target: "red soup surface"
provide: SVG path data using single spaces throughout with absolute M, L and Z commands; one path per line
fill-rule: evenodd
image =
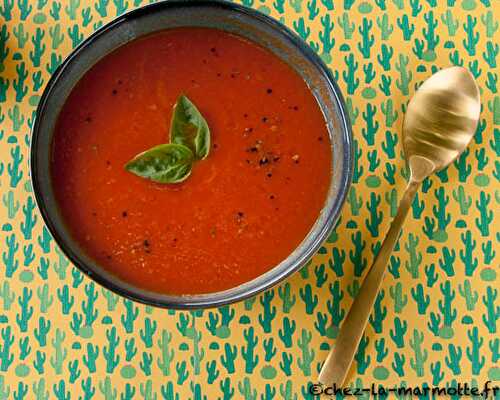
M 273 54 L 251 42 L 219 30 L 190 28 L 168 30 L 135 41 L 120 48 L 100 61 L 84 76 L 71 93 L 59 117 L 53 147 L 52 180 L 61 211 L 72 234 L 89 256 L 113 274 L 137 287 L 168 294 L 199 294 L 227 289 L 248 281 L 268 271 L 288 256 L 307 235 L 323 207 L 329 186 L 331 167 L 330 143 L 324 117 L 315 99 L 301 77 Z M 156 145 L 168 142 L 170 120 L 174 103 L 180 94 L 186 94 L 197 106 L 211 128 L 212 144 L 208 159 L 195 163 L 191 176 L 180 184 L 159 184 L 136 176 L 124 169 L 124 165 L 136 155 Z

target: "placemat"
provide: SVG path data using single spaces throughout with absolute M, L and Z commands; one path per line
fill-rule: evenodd
M 468 67 L 480 83 L 483 108 L 475 141 L 453 166 L 425 181 L 408 218 L 349 377 L 349 383 L 355 387 L 384 386 L 453 386 L 462 381 L 482 386 L 486 380 L 500 380 L 499 295 L 500 111 L 499 76 L 500 6 L 499 0 L 244 0 L 244 4 L 269 14 L 293 29 L 318 52 L 333 71 L 346 97 L 353 125 L 356 161 L 353 183 L 338 226 L 311 262 L 280 286 L 250 300 L 227 307 L 196 312 L 169 311 L 147 307 L 123 299 L 93 283 L 70 264 L 51 239 L 35 205 L 29 177 L 29 145 L 36 104 L 50 76 L 71 50 L 101 25 L 145 2 L 140 0 L 59 1 L 47 0 L 3 0 L 0 4 L 0 226 L 0 399 L 227 399 L 264 400 L 309 398 L 308 390 L 337 335 L 339 327 L 393 217 L 408 175 L 402 155 L 401 128 L 405 105 L 419 84 L 439 68 L 455 64 Z

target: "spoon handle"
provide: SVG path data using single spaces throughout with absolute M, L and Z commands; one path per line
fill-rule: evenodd
M 378 293 L 386 268 L 389 259 L 400 233 L 403 224 L 421 182 L 411 180 L 400 203 L 397 214 L 393 221 L 381 247 L 372 264 L 341 328 L 334 347 L 330 352 L 319 374 L 319 382 L 324 385 L 329 386 L 336 384 L 337 389 L 342 387 L 356 352 Z

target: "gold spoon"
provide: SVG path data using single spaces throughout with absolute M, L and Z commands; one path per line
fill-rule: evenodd
M 334 347 L 329 354 L 319 374 L 319 382 L 324 385 L 342 387 L 364 331 L 383 278 L 389 258 L 400 233 L 402 226 L 418 188 L 423 180 L 431 174 L 444 168 L 454 161 L 468 145 L 475 133 L 479 119 L 480 109 L 479 90 L 473 77 L 469 71 L 460 67 L 451 67 L 437 72 L 422 84 L 409 102 L 403 124 L 403 146 L 410 170 L 410 180 L 399 206 L 397 214 L 392 223 L 384 241 L 341 328 Z

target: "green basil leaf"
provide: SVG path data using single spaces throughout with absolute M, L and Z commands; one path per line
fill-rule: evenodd
M 154 147 L 144 152 L 139 154 L 125 165 L 125 169 L 130 172 L 141 177 L 160 183 L 176 183 L 184 181 L 190 175 L 194 158 L 192 151 L 186 146 L 179 144 L 163 144 Z
M 181 144 L 190 148 L 197 159 L 203 159 L 207 157 L 210 149 L 210 131 L 207 122 L 194 104 L 185 96 L 181 95 L 178 99 L 174 107 L 170 130 L 170 139 L 171 143 Z

